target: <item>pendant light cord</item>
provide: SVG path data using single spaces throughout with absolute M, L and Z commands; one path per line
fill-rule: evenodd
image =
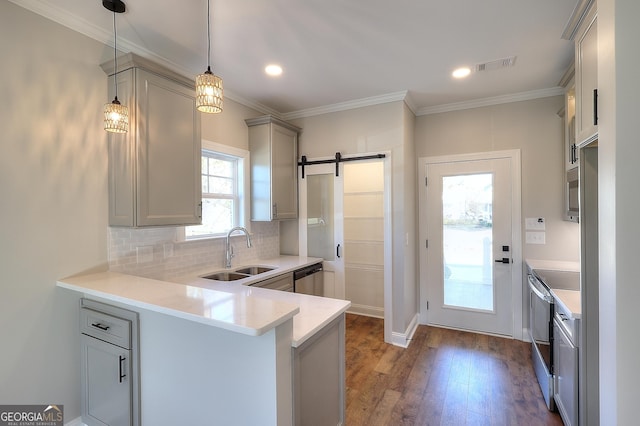
M 209 71 L 210 70 L 211 58 L 210 60 L 211 52 L 211 38 L 210 23 L 211 19 L 210 12 L 210 0 L 208 0 L 207 3 L 207 24 L 208 42 L 207 59 L 208 57 L 207 63 Z
M 117 96 L 118 92 L 117 85 L 117 73 L 118 69 L 117 64 L 117 36 L 116 17 L 116 13 L 114 9 L 113 13 L 113 17 L 114 37 L 114 75 L 115 95 L 115 99 L 117 102 Z

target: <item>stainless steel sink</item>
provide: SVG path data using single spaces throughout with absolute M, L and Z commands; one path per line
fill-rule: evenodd
M 238 280 L 249 277 L 251 275 L 234 272 L 218 272 L 210 275 L 201 276 L 202 278 L 219 281 L 233 281 Z
M 235 270 L 236 273 L 251 275 L 256 275 L 271 271 L 275 269 L 275 268 L 268 267 L 262 266 L 247 266 L 249 267 L 245 267 Z
M 271 271 L 275 269 L 275 268 L 264 266 L 245 266 L 231 271 L 222 271 L 200 276 L 203 278 L 218 281 L 233 281 L 238 280 Z

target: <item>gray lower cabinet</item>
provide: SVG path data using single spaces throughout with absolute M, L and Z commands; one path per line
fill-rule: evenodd
M 290 273 L 280 275 L 252 284 L 252 286 L 263 288 L 276 290 L 289 292 L 293 292 L 294 288 L 293 279 L 293 275 L 294 274 Z
M 554 391 L 554 398 L 556 405 L 565 425 L 570 426 L 578 425 L 578 381 L 579 369 L 578 348 L 574 345 L 569 337 L 563 329 L 558 323 L 557 317 L 554 321 L 554 378 L 555 382 Z
M 137 339 L 137 313 L 90 300 L 82 299 L 80 313 L 81 345 L 81 402 L 82 422 L 89 426 L 119 426 L 140 425 Z
M 334 426 L 344 424 L 345 420 L 345 316 L 342 314 L 307 341 L 297 348 L 293 348 L 293 359 L 294 425 Z

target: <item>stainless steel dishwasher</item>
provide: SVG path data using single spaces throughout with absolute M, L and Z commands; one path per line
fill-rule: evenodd
M 317 263 L 294 271 L 294 292 L 299 293 L 320 296 L 324 296 L 324 287 L 322 263 Z

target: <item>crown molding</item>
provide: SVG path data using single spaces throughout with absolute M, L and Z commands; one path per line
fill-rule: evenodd
M 569 19 L 561 36 L 562 39 L 573 41 L 575 38 L 578 29 L 585 18 L 588 12 L 592 5 L 596 4 L 596 0 L 578 0 L 578 1 Z
M 408 91 L 403 91 L 388 94 L 339 103 L 296 111 L 282 114 L 283 120 L 290 120 L 337 112 L 354 109 L 397 101 L 405 101 Z
M 416 115 L 420 116 L 476 108 L 535 99 L 563 95 L 565 90 L 561 87 L 554 87 L 552 88 L 544 89 L 486 98 L 454 103 L 440 105 L 436 106 L 420 108 Z
M 284 117 L 282 113 L 260 103 L 243 97 L 231 91 L 224 89 L 224 97 L 232 100 L 240 104 L 257 111 L 265 115 L 270 115 L 282 120 L 284 120 Z
M 21 7 L 57 23 L 105 44 L 107 44 L 113 47 L 113 33 L 96 26 L 76 15 L 65 12 L 53 6 L 53 3 L 49 2 L 34 0 L 8 0 Z M 121 43 L 127 43 L 124 39 Z

